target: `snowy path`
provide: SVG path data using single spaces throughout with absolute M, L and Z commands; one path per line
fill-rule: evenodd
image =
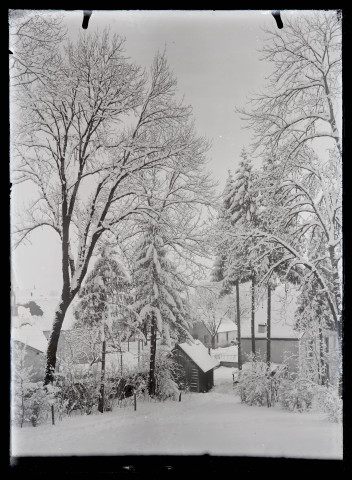
M 12 444 L 12 456 L 81 455 L 182 454 L 188 455 L 208 453 L 214 455 L 269 456 L 278 456 L 312 458 L 342 458 L 341 426 L 328 422 L 320 413 L 290 413 L 279 408 L 251 407 L 240 403 L 239 398 L 232 393 L 231 370 L 221 366 L 215 373 L 215 388 L 209 393 L 184 395 L 181 402 L 139 402 L 137 412 L 130 407 L 117 409 L 113 412 L 90 416 L 77 416 L 65 419 L 54 426 L 49 425 L 13 429 Z

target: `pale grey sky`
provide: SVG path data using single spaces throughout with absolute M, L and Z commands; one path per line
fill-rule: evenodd
M 261 28 L 277 26 L 270 11 L 147 11 L 98 11 L 94 10 L 87 31 L 82 30 L 83 11 L 67 12 L 65 20 L 70 37 L 75 38 L 80 31 L 86 36 L 98 28 L 110 27 L 112 31 L 126 37 L 126 53 L 137 63 L 148 69 L 157 50 L 166 50 L 169 63 L 177 78 L 180 95 L 184 95 L 186 103 L 192 104 L 198 133 L 212 140 L 212 147 L 209 153 L 209 168 L 219 183 L 219 192 L 223 189 L 228 169 L 236 170 L 241 149 L 250 144 L 250 132 L 245 129 L 234 109 L 244 105 L 251 92 L 259 90 L 265 86 L 265 78 L 270 72 L 270 66 L 260 60 L 258 50 L 263 43 L 265 35 Z M 32 245 L 20 246 L 13 254 L 13 266 L 17 284 L 20 289 L 36 286 L 37 290 L 59 289 L 61 285 L 59 243 L 53 231 L 42 229 L 32 233 Z M 20 208 L 25 208 L 30 194 L 29 186 L 20 185 L 14 190 L 13 199 Z M 281 17 L 285 22 L 285 11 Z

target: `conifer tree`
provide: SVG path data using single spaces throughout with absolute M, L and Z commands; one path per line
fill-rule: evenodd
M 133 302 L 131 281 L 123 266 L 117 261 L 109 247 L 104 247 L 100 256 L 96 262 L 83 287 L 79 294 L 80 300 L 75 310 L 75 328 L 86 329 L 91 329 L 97 337 L 97 343 L 101 344 L 101 385 L 98 410 L 102 413 L 104 408 L 105 359 L 107 348 L 122 353 L 121 342 L 129 337 L 132 331 L 135 332 L 138 328 L 137 318 L 131 307 Z
M 163 239 L 158 224 L 150 219 L 146 225 L 144 233 L 137 247 L 136 254 L 136 263 L 133 275 L 135 287 L 135 296 L 136 300 L 133 306 L 139 314 L 145 326 L 145 330 L 151 329 L 150 351 L 149 394 L 155 395 L 155 363 L 157 330 L 170 343 L 172 337 L 181 341 L 192 338 L 188 332 L 187 313 L 185 302 L 181 296 L 184 287 L 182 280 L 174 265 L 167 257 Z

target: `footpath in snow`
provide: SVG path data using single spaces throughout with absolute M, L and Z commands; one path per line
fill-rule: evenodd
M 271 408 L 249 406 L 242 404 L 232 388 L 232 368 L 220 367 L 215 372 L 215 386 L 210 392 L 202 394 L 194 393 L 182 395 L 182 401 L 156 402 L 152 401 L 138 402 L 137 411 L 133 411 L 133 406 L 122 408 L 116 407 L 113 412 L 88 416 L 74 416 L 58 421 L 56 425 L 44 425 L 34 428 L 30 426 L 12 429 L 12 456 L 131 455 L 196 455 L 200 454 L 242 456 L 262 456 L 328 459 L 342 459 L 342 425 L 328 422 L 322 413 L 294 413 L 283 410 L 276 406 Z

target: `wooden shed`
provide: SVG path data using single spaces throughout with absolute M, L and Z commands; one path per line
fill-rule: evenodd
M 183 368 L 185 375 L 185 382 L 190 387 L 190 391 L 195 392 L 207 392 L 214 386 L 214 369 L 220 365 L 220 362 L 216 359 L 210 356 L 206 347 L 198 340 L 194 343 L 190 344 L 185 342 L 186 343 L 177 344 L 174 349 L 174 357 Z

